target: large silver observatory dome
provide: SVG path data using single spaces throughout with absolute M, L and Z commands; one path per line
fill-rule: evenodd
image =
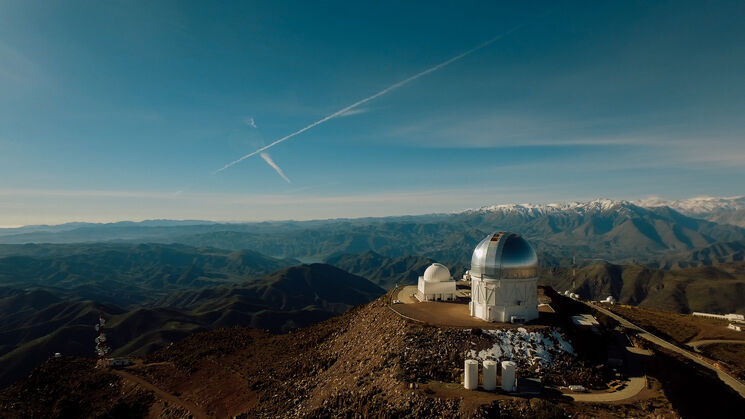
M 484 279 L 531 279 L 537 277 L 537 271 L 538 261 L 536 253 L 530 244 L 518 234 L 506 232 L 491 233 L 477 245 L 473 253 L 471 264 L 470 274 L 480 276 Z

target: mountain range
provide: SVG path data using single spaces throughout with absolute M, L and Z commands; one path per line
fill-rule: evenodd
M 540 253 L 541 281 L 562 290 L 572 288 L 568 269 L 575 257 L 579 267 L 574 289 L 586 298 L 616 297 L 620 302 L 681 312 L 702 311 L 743 312 L 745 276 L 741 269 L 745 248 L 745 229 L 734 224 L 711 221 L 727 211 L 736 215 L 740 199 L 702 200 L 702 205 L 672 203 L 668 205 L 608 200 L 546 205 L 499 205 L 446 214 L 358 219 L 248 223 L 224 223 L 161 220 L 104 224 L 77 223 L 58 226 L 35 226 L 0 230 L 0 340 L 0 385 L 19 377 L 54 352 L 91 355 L 94 323 L 102 307 L 110 318 L 111 342 L 117 355 L 147 353 L 197 331 L 237 324 L 283 332 L 340 314 L 355 305 L 371 301 L 397 284 L 413 284 L 431 262 L 445 263 L 457 279 L 468 268 L 474 246 L 490 232 L 506 229 L 524 235 Z M 300 262 L 323 262 L 303 266 Z
M 666 200 L 659 198 L 650 198 L 635 202 L 639 205 L 645 207 L 657 207 L 666 206 L 691 217 L 700 218 L 719 223 L 730 224 L 745 227 L 745 196 L 727 197 L 714 197 L 704 196 L 678 200 Z
M 580 203 L 537 205 L 500 205 L 448 214 L 344 220 L 295 221 L 235 224 L 203 224 L 123 223 L 79 226 L 61 231 L 42 231 L 6 230 L 0 234 L 0 243 L 50 242 L 79 242 L 178 243 L 198 248 L 207 247 L 234 250 L 250 250 L 277 257 L 320 261 L 343 254 L 358 254 L 370 251 L 389 257 L 419 256 L 454 265 L 467 265 L 474 245 L 490 232 L 497 230 L 515 231 L 527 237 L 540 253 L 542 264 L 549 266 L 567 263 L 574 254 L 581 259 L 604 259 L 612 262 L 659 263 L 660 258 L 684 255 L 719 243 L 745 241 L 745 229 L 731 224 L 723 224 L 686 215 L 668 206 L 641 206 L 629 201 L 596 200 Z
M 298 260 L 273 258 L 250 250 L 230 251 L 204 247 L 198 248 L 177 244 L 151 244 L 107 243 L 79 244 L 46 244 L 0 245 L 0 282 L 2 286 L 20 288 L 39 286 L 52 290 L 61 296 L 94 300 L 98 302 L 126 307 L 146 305 L 171 292 L 233 284 L 257 278 L 286 267 L 300 264 Z

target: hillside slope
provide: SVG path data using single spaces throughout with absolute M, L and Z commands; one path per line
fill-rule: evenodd
M 242 325 L 279 332 L 285 332 L 342 314 L 353 306 L 371 301 L 383 294 L 383 290 L 365 279 L 324 264 L 313 264 L 287 268 L 241 286 L 226 286 L 177 294 L 152 307 L 139 307 L 129 311 L 113 305 L 103 305 L 89 301 L 68 301 L 42 289 L 14 293 L 0 299 L 0 311 L 13 314 L 0 318 L 0 386 L 7 384 L 22 376 L 56 352 L 84 357 L 93 353 L 95 331 L 93 326 L 98 318 L 100 309 L 104 309 L 107 317 L 107 337 L 115 355 L 144 355 L 195 332 L 223 326 Z
M 416 284 L 419 276 L 423 274 L 424 270 L 435 261 L 429 258 L 418 256 L 406 256 L 398 258 L 389 258 L 372 251 L 368 251 L 361 254 L 343 254 L 333 256 L 327 259 L 326 263 L 336 266 L 348 272 L 364 277 L 385 289 L 391 289 L 397 284 Z
M 541 281 L 561 290 L 573 290 L 586 299 L 603 299 L 611 295 L 621 303 L 681 313 L 688 313 L 695 311 L 722 313 L 745 313 L 745 264 L 740 262 L 715 266 L 708 266 L 666 270 L 655 269 L 637 265 L 618 265 L 605 262 L 598 262 L 577 269 L 575 287 L 572 289 L 572 278 L 570 269 L 561 268 L 547 269 L 542 272 Z
M 645 264 L 648 266 L 666 269 L 716 265 L 731 262 L 740 262 L 745 261 L 745 241 L 735 241 L 733 242 L 717 242 L 707 246 L 690 252 L 686 252 L 678 255 L 662 256 Z
M 35 286 L 55 289 L 57 293 L 72 298 L 93 300 L 125 307 L 144 305 L 170 292 L 205 288 L 242 282 L 265 275 L 285 267 L 300 264 L 295 259 L 277 259 L 249 250 L 229 251 L 211 248 L 197 248 L 176 244 L 145 244 L 97 243 L 93 244 L 61 244 L 0 245 L 0 281 L 5 287 L 25 288 Z
M 490 335 L 466 330 L 431 327 L 407 321 L 387 308 L 385 298 L 354 309 L 342 316 L 284 335 L 274 335 L 248 328 L 232 327 L 196 334 L 148 356 L 143 366 L 126 370 L 186 405 L 197 406 L 208 415 L 218 417 L 234 416 L 271 418 L 282 417 L 494 417 L 513 418 L 536 417 L 695 417 L 712 412 L 710 404 L 721 410 L 740 411 L 744 402 L 711 376 L 697 370 L 695 366 L 661 352 L 654 355 L 649 389 L 633 399 L 608 403 L 572 403 L 565 397 L 542 396 L 530 398 L 463 390 L 460 382 L 464 355 L 473 348 L 478 349 L 491 345 Z M 0 416 L 26 417 L 45 408 L 48 412 L 59 413 L 61 406 L 54 398 L 44 397 L 44 392 L 60 396 L 59 388 L 52 383 L 41 384 L 37 378 L 43 373 L 54 371 L 65 385 L 60 387 L 76 390 L 92 382 L 92 376 L 102 380 L 101 372 L 91 369 L 62 370 L 63 363 L 48 363 L 30 378 L 0 392 Z M 582 377 L 591 376 L 594 368 L 571 355 L 558 352 L 556 365 L 538 369 L 530 368 L 532 357 L 518 358 L 518 375 L 539 374 L 548 384 L 557 379 L 583 383 Z M 68 407 L 93 406 L 99 410 L 105 393 L 94 387 L 88 393 L 72 392 L 64 399 Z M 142 411 L 143 395 L 120 400 L 118 391 L 111 398 L 112 404 L 121 403 L 123 414 Z M 148 414 L 166 417 L 180 417 L 184 412 L 163 411 L 156 396 Z M 691 397 L 690 381 L 702 384 L 695 390 L 710 403 L 704 405 L 699 398 Z M 113 387 L 120 385 L 109 375 Z

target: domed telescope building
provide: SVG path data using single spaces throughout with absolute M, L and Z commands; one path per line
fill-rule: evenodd
M 416 297 L 421 301 L 450 301 L 455 300 L 456 288 L 455 282 L 452 278 L 449 269 L 445 266 L 439 263 L 434 263 L 425 270 L 424 275 L 419 277 Z
M 537 295 L 537 273 L 538 261 L 536 253 L 529 243 L 518 234 L 507 232 L 491 233 L 477 245 L 472 256 L 471 268 L 467 275 L 471 281 L 471 301 L 469 305 L 470 315 L 487 321 L 498 322 L 524 322 L 538 318 Z

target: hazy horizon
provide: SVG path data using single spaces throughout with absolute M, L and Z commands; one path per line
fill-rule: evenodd
M 71 219 L 56 223 L 42 223 L 7 225 L 0 224 L 0 229 L 9 229 L 25 227 L 46 225 L 53 226 L 78 223 L 105 224 L 128 222 L 136 223 L 150 221 L 204 222 L 227 223 L 280 222 L 303 221 L 319 221 L 341 219 L 379 218 L 385 217 L 412 216 L 451 213 L 502 205 L 546 205 L 589 202 L 599 200 L 627 201 L 636 204 L 646 200 L 655 200 L 668 201 L 702 199 L 743 199 L 745 195 L 739 195 L 715 197 L 706 195 L 686 197 L 675 199 L 668 199 L 659 195 L 648 195 L 632 199 L 622 198 L 595 197 L 579 199 L 571 199 L 523 202 L 492 202 L 470 207 L 461 207 L 446 211 L 431 211 L 394 213 L 366 214 L 354 216 L 343 216 L 345 215 L 323 217 L 289 218 L 238 219 L 183 218 L 163 217 L 154 217 L 110 219 Z

